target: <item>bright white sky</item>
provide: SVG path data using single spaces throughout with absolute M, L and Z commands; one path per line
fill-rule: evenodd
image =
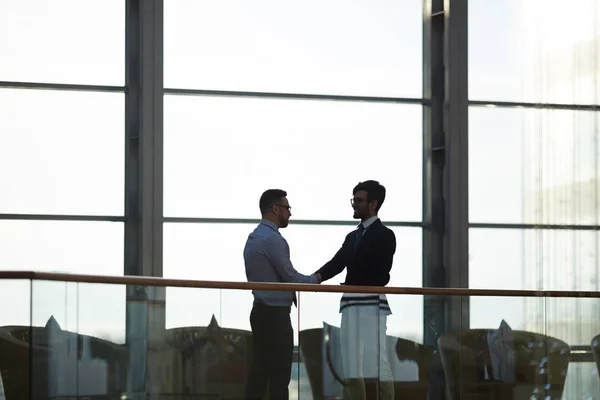
M 351 219 L 350 190 L 361 179 L 379 179 L 388 189 L 388 197 L 380 215 L 384 221 L 419 221 L 422 215 L 422 117 L 421 106 L 388 104 L 283 100 L 164 96 L 165 216 L 258 218 L 258 195 L 269 186 L 287 189 L 294 219 Z M 420 0 L 334 1 L 227 1 L 169 0 L 165 2 L 165 87 L 411 97 L 422 96 L 422 9 Z M 124 95 L 118 94 L 0 89 L 0 213 L 25 213 L 123 215 Z M 598 103 L 598 57 L 599 16 L 575 14 L 567 10 L 600 9 L 599 0 L 580 0 L 570 3 L 538 0 L 470 0 L 469 70 L 471 99 Z M 524 212 L 523 197 L 529 193 L 538 165 L 537 143 L 546 143 L 545 163 L 557 166 L 550 174 L 549 185 L 591 178 L 598 153 L 589 140 L 575 149 L 573 137 L 584 135 L 593 140 L 598 130 L 598 115 L 565 111 L 534 112 L 515 109 L 473 108 L 470 115 L 470 221 L 475 222 L 534 222 Z M 0 80 L 109 85 L 124 85 L 124 2 L 120 0 L 0 0 Z M 123 225 L 119 223 L 0 221 L 0 268 L 116 275 L 123 274 Z M 245 280 L 241 250 L 252 225 L 166 224 L 164 232 L 164 276 L 213 280 Z M 122 341 L 125 327 L 124 289 L 119 287 L 76 285 L 35 283 L 33 324 L 43 324 L 52 313 L 64 328 Z M 541 255 L 531 261 L 535 240 L 524 241 L 520 231 L 472 230 L 471 237 L 470 286 L 480 288 L 565 288 L 560 274 L 539 282 L 522 276 L 525 266 L 537 269 Z M 249 329 L 248 314 L 251 306 L 250 293 L 174 289 L 168 290 L 167 327 L 207 324 L 214 313 L 223 325 Z M 294 264 L 300 272 L 311 273 L 334 255 L 349 227 L 291 226 L 283 232 L 290 244 Z M 399 244 L 390 286 L 421 286 L 421 229 L 395 228 Z M 496 326 L 503 317 L 515 328 L 524 327 L 523 300 L 471 299 L 471 326 Z M 394 313 L 387 324 L 390 334 L 422 340 L 422 298 L 396 297 L 391 300 Z M 317 327 L 324 321 L 338 325 L 337 295 L 308 294 L 301 297 L 301 329 Z M 28 323 L 29 293 L 25 284 L 1 283 L 0 298 L 14 306 L 2 312 L 0 325 Z M 563 26 L 559 56 L 534 33 L 548 25 Z M 578 223 L 584 211 L 576 210 L 548 215 Z M 549 144 L 540 135 L 555 134 L 555 121 L 562 123 L 561 138 Z M 586 263 L 596 265 L 595 234 L 586 241 L 593 253 Z M 574 272 L 582 260 L 565 250 Z M 580 233 L 566 233 L 565 241 L 580 240 Z M 558 239 L 550 237 L 542 246 L 554 247 Z M 588 283 L 572 280 L 574 288 L 587 288 Z M 540 56 L 534 61 L 526 57 L 534 48 Z M 566 157 L 555 150 L 567 148 Z

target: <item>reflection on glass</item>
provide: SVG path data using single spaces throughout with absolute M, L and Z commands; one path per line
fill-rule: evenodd
M 0 213 L 123 215 L 124 179 L 124 94 L 0 89 L 0 170 L 4 171 L 0 176 L 0 185 L 3 189 L 0 198 Z
M 463 341 L 472 349 L 487 343 L 493 349 L 489 342 L 494 341 L 504 345 L 491 354 L 484 353 L 483 362 L 489 362 L 490 366 L 486 374 L 497 381 L 508 375 L 509 380 L 517 383 L 514 390 L 524 396 L 531 394 L 533 386 L 538 387 L 542 383 L 548 385 L 548 392 L 540 391 L 538 395 L 550 395 L 554 398 L 573 398 L 593 398 L 598 389 L 599 382 L 590 346 L 594 337 L 600 333 L 598 309 L 600 298 L 576 298 L 502 297 L 479 297 L 471 296 L 470 301 L 471 334 L 463 333 Z M 527 362 L 536 361 L 537 369 L 528 371 Z M 579 346 L 582 350 L 573 351 L 570 346 Z M 527 379 L 527 373 L 533 374 Z
M 543 0 L 508 0 L 499 2 L 469 1 L 469 95 L 470 99 L 485 100 L 579 104 L 598 104 L 600 100 L 600 37 L 599 33 L 600 2 L 596 0 L 577 0 L 569 2 L 550 2 Z
M 412 105 L 261 99 L 166 96 L 165 101 L 165 216 L 247 218 L 259 214 L 258 200 L 263 191 L 269 188 L 285 189 L 293 209 L 293 218 L 304 219 L 344 220 L 352 217 L 349 201 L 354 187 L 360 180 L 377 179 L 387 188 L 386 204 L 380 216 L 387 221 L 420 221 L 422 217 L 422 107 Z M 362 151 L 365 144 L 374 140 L 377 144 L 373 151 Z M 215 207 L 215 193 L 219 194 L 219 207 Z
M 342 316 L 340 309 L 341 293 L 315 293 L 303 292 L 300 296 L 300 348 L 303 362 L 306 367 L 313 398 L 340 398 L 348 391 L 364 390 L 370 399 L 378 390 L 381 398 L 426 398 L 431 364 L 432 350 L 428 350 L 422 343 L 423 333 L 423 296 L 386 296 L 393 314 L 387 316 L 379 315 L 375 309 L 375 322 L 365 323 L 357 325 L 351 321 L 343 321 L 348 315 Z M 353 330 L 347 330 L 348 326 L 354 326 Z
M 168 387 L 164 387 L 165 392 L 177 394 L 186 394 L 194 396 L 222 396 L 229 399 L 234 392 L 238 399 L 243 397 L 245 373 L 243 369 L 247 366 L 248 348 L 251 335 L 224 324 L 222 318 L 222 290 L 207 289 L 167 288 L 166 297 L 166 323 L 165 340 L 166 344 L 161 361 L 157 363 L 157 367 L 162 364 L 161 368 L 165 368 L 166 361 L 167 368 L 173 376 Z M 231 379 L 224 383 L 223 376 L 231 374 Z M 226 391 L 229 395 L 225 396 Z
M 469 154 L 469 205 L 469 222 L 519 223 L 536 224 L 597 224 L 600 217 L 596 204 L 599 200 L 598 161 L 598 135 L 600 124 L 600 113 L 596 112 L 556 110 L 532 110 L 471 107 L 469 114 L 470 131 Z
M 119 396 L 126 391 L 129 366 L 129 351 L 125 344 L 125 304 L 124 287 L 112 285 L 94 285 L 59 282 L 34 281 L 32 292 L 32 317 L 31 332 L 29 326 L 13 328 L 13 337 L 20 330 L 29 333 L 25 341 L 29 347 L 31 358 L 31 393 L 34 398 L 88 396 Z M 21 383 L 28 386 L 28 382 Z
M 256 1 L 251 4 L 243 1 L 231 0 L 207 3 L 187 0 L 169 0 L 164 5 L 165 57 L 165 87 L 254 91 L 263 91 L 413 97 L 422 97 L 422 2 L 417 0 L 387 1 L 366 4 L 359 1 L 305 1 L 301 6 L 269 0 Z
M 4 220 L 0 222 L 0 264 L 6 270 L 28 270 L 50 272 L 119 276 L 123 275 L 123 223 L 116 222 L 32 221 Z
M 356 341 L 355 346 L 343 346 L 345 333 L 339 307 L 342 293 L 300 292 L 298 307 L 291 310 L 294 334 L 294 349 L 291 369 L 290 398 L 340 398 L 348 388 L 347 361 L 360 354 L 364 361 L 370 338 L 380 361 L 385 351 L 390 372 L 387 376 L 380 367 L 375 376 L 363 376 L 367 398 L 385 397 L 387 382 L 392 384 L 395 398 L 427 399 L 446 394 L 451 400 L 477 394 L 486 398 L 593 398 L 600 388 L 596 364 L 599 359 L 600 318 L 597 298 L 486 297 L 471 296 L 470 325 L 460 311 L 466 298 L 440 296 L 424 300 L 421 295 L 387 295 L 391 310 L 384 327 L 368 325 L 371 334 Z M 152 287 L 34 281 L 32 285 L 31 319 L 10 310 L 3 312 L 0 324 L 0 363 L 2 371 L 0 388 L 8 400 L 18 394 L 37 397 L 105 396 L 117 397 L 142 393 L 217 397 L 230 400 L 242 398 L 253 358 L 253 336 L 249 321 L 253 298 L 249 291 L 193 288 L 156 288 Z M 27 281 L 6 282 L 21 288 L 20 297 L 1 293 L 12 303 L 28 303 Z M 429 339 L 424 342 L 423 320 Z
M 600 392 L 600 381 L 596 364 L 600 359 L 596 357 L 597 347 L 594 343 L 594 338 L 600 334 L 600 298 L 546 298 L 544 313 L 538 308 L 529 306 L 526 324 L 528 330 L 543 331 L 548 335 L 562 339 L 572 346 L 578 345 L 582 349 L 577 351 L 582 358 L 578 362 L 570 362 L 567 375 L 564 398 L 593 398 Z M 534 299 L 528 297 L 527 302 L 532 302 Z M 589 354 L 591 348 L 593 355 Z
M 502 398 L 557 399 L 564 398 L 566 377 L 570 362 L 569 353 L 569 345 L 564 341 L 546 334 L 516 328 L 502 318 L 493 325 L 482 328 L 461 329 L 443 334 L 438 339 L 439 352 L 447 385 L 448 398 L 457 399 L 479 395 L 483 398 Z
M 124 84 L 125 28 L 125 6 L 122 0 L 99 0 L 82 2 L 78 0 L 30 0 L 26 2 L 19 0 L 1 0 L 0 5 L 0 52 L 2 59 L 0 66 L 0 81 L 21 81 L 78 84 L 119 85 Z M 69 110 L 69 107 L 61 106 L 57 109 Z
M 27 385 L 29 377 L 29 351 L 27 343 L 29 339 L 27 335 L 31 324 L 31 282 L 26 280 L 0 280 L 0 303 L 2 307 L 0 314 L 0 397 L 9 399 L 13 396 L 21 394 L 28 395 L 26 387 L 24 391 L 23 385 Z
M 253 304 L 253 297 L 251 291 L 174 288 L 168 288 L 166 298 L 166 322 L 165 341 L 171 356 L 161 356 L 161 368 L 168 368 L 173 386 L 163 388 L 171 393 L 204 396 L 219 396 L 224 399 L 243 399 L 254 355 L 253 334 L 250 324 L 250 314 Z M 290 399 L 299 399 L 299 391 L 303 393 L 304 366 L 298 365 L 297 346 L 298 342 L 297 309 L 293 307 L 290 315 L 294 332 L 294 355 L 291 370 L 291 379 L 289 387 Z M 192 304 L 203 305 L 193 313 L 187 312 Z
M 470 229 L 470 287 L 475 288 L 562 290 L 598 291 L 598 233 L 593 231 L 545 230 L 514 230 Z M 477 328 L 488 328 L 499 325 L 499 320 L 505 320 L 512 328 L 547 335 L 572 346 L 583 346 L 585 359 L 574 358 L 568 365 L 568 372 L 564 388 L 565 398 L 587 398 L 598 390 L 598 377 L 589 352 L 589 347 L 594 336 L 600 333 L 599 318 L 600 298 L 578 299 L 559 298 L 555 299 L 529 298 L 512 298 L 470 297 L 471 326 Z

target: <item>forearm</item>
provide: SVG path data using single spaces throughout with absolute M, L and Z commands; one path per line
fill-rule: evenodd
M 342 272 L 345 267 L 345 265 L 343 261 L 342 250 L 340 249 L 333 258 L 317 271 L 315 273 L 320 275 L 323 281 L 329 280 L 337 275 Z

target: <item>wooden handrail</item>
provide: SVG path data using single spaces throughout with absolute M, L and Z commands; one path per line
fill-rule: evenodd
M 315 284 L 267 283 L 190 280 L 153 277 L 133 276 L 113 276 L 55 273 L 27 271 L 0 271 L 0 280 L 18 280 L 51 281 L 99 284 L 115 284 L 141 286 L 191 288 L 206 289 L 251 290 L 286 291 L 336 293 L 362 293 L 400 295 L 456 296 L 499 297 L 533 297 L 600 298 L 600 292 L 592 291 L 519 290 L 450 288 L 385 287 Z

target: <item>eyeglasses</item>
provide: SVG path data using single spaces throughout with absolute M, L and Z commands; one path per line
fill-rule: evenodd
M 356 205 L 360 205 L 365 200 L 361 198 L 353 198 L 349 200 L 352 206 Z
M 291 206 L 287 205 L 277 204 L 275 204 L 276 206 L 281 207 L 287 209 L 287 211 L 291 213 Z

